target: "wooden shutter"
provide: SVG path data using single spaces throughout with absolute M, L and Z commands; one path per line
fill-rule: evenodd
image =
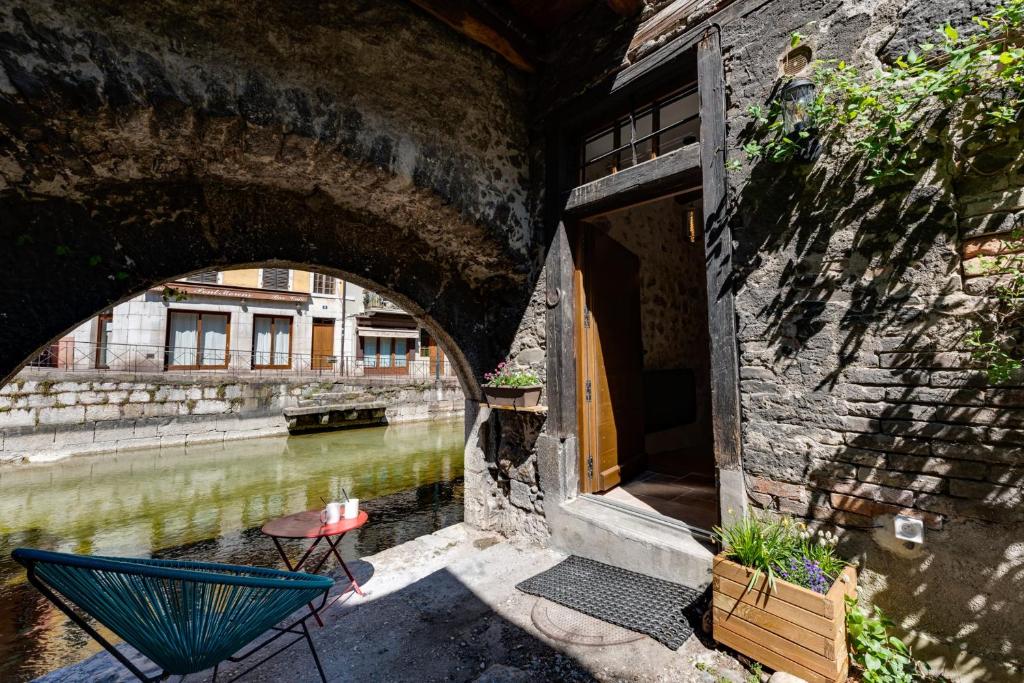
M 264 268 L 262 271 L 262 281 L 261 285 L 263 289 L 281 290 L 285 291 L 289 290 L 289 269 L 285 268 Z
M 204 271 L 206 272 L 197 273 L 186 277 L 185 280 L 189 282 L 209 284 L 217 284 L 218 280 L 218 271 Z

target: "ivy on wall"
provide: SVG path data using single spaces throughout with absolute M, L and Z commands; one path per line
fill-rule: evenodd
M 955 173 L 971 172 L 971 144 L 1009 142 L 1007 133 L 1021 122 L 1024 105 L 1024 0 L 1004 0 L 987 16 L 973 18 L 973 26 L 962 31 L 948 24 L 940 28 L 935 42 L 923 44 L 889 65 L 864 70 L 841 60 L 816 61 L 814 68 L 815 94 L 807 112 L 812 122 L 811 132 L 786 133 L 778 97 L 766 107 L 754 106 L 747 110 L 755 125 L 743 149 L 749 159 L 784 163 L 797 157 L 815 134 L 825 154 L 859 164 L 865 179 L 871 183 L 888 184 L 917 177 L 948 149 Z M 990 258 L 987 273 L 1000 275 L 990 292 L 993 308 L 966 334 L 965 345 L 995 383 L 1006 380 L 1024 365 L 1024 356 L 1018 333 L 1024 320 L 1024 265 L 1019 255 Z M 799 45 L 803 37 L 794 33 L 790 47 Z M 1010 241 L 1024 246 L 1021 234 Z

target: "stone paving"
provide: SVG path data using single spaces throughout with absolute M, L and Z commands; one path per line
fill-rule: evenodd
M 325 625 L 313 634 L 330 681 L 476 681 L 493 683 L 527 681 L 609 681 L 721 683 L 747 683 L 749 675 L 738 662 L 724 653 L 709 649 L 694 635 L 675 653 L 652 639 L 586 617 L 515 590 L 516 583 L 557 563 L 563 556 L 551 550 L 511 542 L 461 523 L 350 564 L 364 586 L 366 597 L 350 596 L 324 612 Z M 287 681 L 294 683 L 318 680 L 309 652 L 301 643 L 244 678 L 248 681 Z M 109 682 L 134 680 L 108 654 L 104 653 L 39 679 L 50 683 L 88 680 Z M 224 667 L 219 680 L 228 680 L 239 667 Z M 210 680 L 211 672 L 189 677 L 189 681 Z

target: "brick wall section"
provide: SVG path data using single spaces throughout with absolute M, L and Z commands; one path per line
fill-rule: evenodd
M 936 25 L 969 26 L 971 9 L 961 2 L 901 3 L 888 1 L 805 3 L 780 0 L 722 28 L 729 93 L 729 156 L 744 167 L 730 174 L 731 218 L 741 380 L 743 466 L 751 503 L 824 524 L 843 526 L 841 553 L 860 562 L 860 597 L 894 615 L 901 626 L 930 643 L 948 646 L 948 665 L 966 650 L 988 662 L 977 666 L 984 680 L 1020 680 L 995 676 L 998 667 L 1024 661 L 1024 635 L 1017 620 L 996 606 L 1019 601 L 1024 504 L 1024 378 L 999 386 L 990 385 L 965 348 L 964 336 L 993 306 L 980 260 L 991 255 L 1024 208 L 1024 179 L 1018 174 L 1020 143 L 953 156 L 954 135 L 939 136 L 919 152 L 928 159 L 918 176 L 878 187 L 832 149 L 813 163 L 750 162 L 742 154 L 749 104 L 764 105 L 778 76 L 778 60 L 793 30 L 804 34 L 819 59 L 889 58 L 891 47 L 927 40 Z M 891 516 L 901 513 L 921 518 L 926 526 L 924 545 L 908 547 L 894 537 Z
M 835 392 L 846 397 L 833 403 L 836 429 L 807 436 L 807 448 L 823 458 L 809 470 L 810 477 L 797 476 L 790 482 L 754 475 L 749 478 L 750 496 L 756 505 L 851 526 L 875 526 L 877 516 L 900 513 L 920 517 L 932 528 L 939 529 L 950 514 L 992 522 L 1024 521 L 1024 507 L 1015 507 L 1023 500 L 1021 487 L 1024 434 L 1018 430 L 1024 422 L 1024 392 L 1018 387 L 968 386 L 983 381 L 983 374 L 954 367 L 966 365 L 964 353 L 923 354 L 879 353 L 879 368 L 853 368 L 845 372 L 848 382 Z M 744 403 L 753 404 L 772 396 L 744 380 Z M 744 367 L 743 375 L 758 374 L 758 367 Z M 894 368 L 912 362 L 914 369 Z
M 839 364 L 831 387 L 817 388 L 796 401 L 778 399 L 788 391 L 779 387 L 775 370 L 752 364 L 741 367 L 743 404 L 755 424 L 773 411 L 784 425 L 812 425 L 821 432 L 803 432 L 805 452 L 811 455 L 803 470 L 779 471 L 754 465 L 748 484 L 753 504 L 851 527 L 875 527 L 885 515 L 904 514 L 921 518 L 930 529 L 941 529 L 945 520 L 958 517 L 992 523 L 1024 523 L 1024 378 L 993 386 L 961 344 L 966 322 L 993 305 L 988 293 L 999 277 L 992 274 L 993 255 L 1021 252 L 1023 244 L 1013 231 L 1024 214 L 1024 179 L 1007 173 L 980 181 L 972 177 L 960 179 L 954 186 L 967 193 L 958 197 L 957 223 L 960 239 L 958 252 L 947 251 L 942 243 L 936 245 L 952 264 L 938 275 L 961 273 L 959 293 L 916 301 L 902 316 L 879 328 L 881 336 L 867 340 L 846 368 Z M 751 429 L 753 454 L 764 445 Z M 828 320 L 821 307 L 813 307 L 817 321 Z M 753 344 L 746 360 L 757 359 L 759 346 Z M 979 186 L 991 191 L 979 195 L 968 194 Z M 952 306 L 952 314 L 944 314 L 943 305 Z M 937 329 L 924 333 L 935 320 Z M 818 411 L 809 417 L 804 408 Z

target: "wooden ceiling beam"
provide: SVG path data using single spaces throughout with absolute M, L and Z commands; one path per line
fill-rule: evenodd
M 626 17 L 631 17 L 637 14 L 643 6 L 643 0 L 605 0 L 611 10 L 620 15 Z
M 526 30 L 520 27 L 516 18 L 495 8 L 491 3 L 471 0 L 410 0 L 414 4 L 463 35 L 497 53 L 516 68 L 528 72 L 535 71 L 534 49 L 531 38 Z

